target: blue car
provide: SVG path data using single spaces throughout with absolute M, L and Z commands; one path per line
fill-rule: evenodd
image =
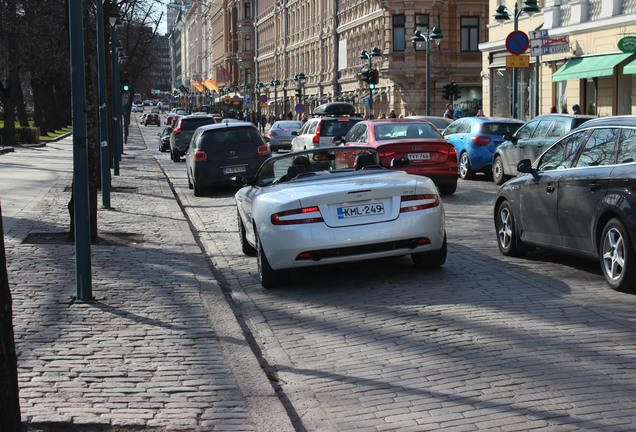
M 504 141 L 504 135 L 513 133 L 525 123 L 521 120 L 497 117 L 464 117 L 456 120 L 445 129 L 443 135 L 456 148 L 458 160 L 459 174 L 462 179 L 473 179 L 477 172 L 482 172 L 489 176 L 492 175 L 492 160 L 495 149 Z

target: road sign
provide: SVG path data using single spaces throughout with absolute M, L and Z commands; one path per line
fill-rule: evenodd
M 305 106 L 302 104 L 300 103 L 296 105 L 295 108 L 296 113 L 301 114 L 305 112 Z
M 370 106 L 370 99 L 368 98 L 363 98 L 363 106 L 368 107 Z
M 543 38 L 547 38 L 549 37 L 548 30 L 542 30 L 538 31 L 530 31 L 529 34 L 530 41 Z
M 529 56 L 525 55 L 521 56 L 515 55 L 506 56 L 506 68 L 529 68 Z
M 251 96 L 247 94 L 244 97 L 244 108 L 246 109 L 250 109 L 251 107 Z
M 262 104 L 268 103 L 267 102 L 268 100 L 267 95 L 263 94 L 259 96 L 259 99 Z
M 506 39 L 506 47 L 509 52 L 514 55 L 520 55 L 524 53 L 528 49 L 529 43 L 529 38 L 524 32 L 520 31 L 512 31 Z
M 553 54 L 570 52 L 570 44 L 555 44 L 554 45 L 550 45 L 543 47 L 539 45 L 535 45 L 531 46 L 530 55 L 533 56 L 537 56 Z

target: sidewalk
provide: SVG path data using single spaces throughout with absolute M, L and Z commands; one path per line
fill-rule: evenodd
M 98 225 L 102 242 L 91 245 L 93 303 L 78 303 L 71 300 L 76 291 L 74 245 L 66 240 L 69 223 L 67 208 L 72 180 L 70 176 L 52 186 L 44 198 L 25 209 L 17 223 L 5 235 L 9 280 L 13 297 L 14 327 L 18 357 L 21 413 L 23 422 L 28 422 L 30 430 L 111 430 L 294 431 L 289 418 L 246 340 L 236 317 L 211 272 L 208 261 L 197 244 L 167 181 L 151 154 L 155 143 L 144 144 L 137 124 L 132 124 L 119 175 L 112 180 L 111 209 L 98 209 Z

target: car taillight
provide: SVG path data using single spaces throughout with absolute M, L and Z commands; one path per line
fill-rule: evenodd
M 320 134 L 321 122 L 319 122 L 316 129 L 315 134 L 312 139 L 312 143 L 317 144 L 319 143 L 320 138 Z
M 273 131 L 270 130 L 268 133 L 269 136 L 277 136 L 277 133 Z
M 401 205 L 400 212 L 408 212 L 422 210 L 439 206 L 440 202 L 438 196 L 433 194 L 424 194 L 420 195 L 401 196 Z
M 258 155 L 265 155 L 269 153 L 269 148 L 266 144 L 265 146 L 259 146 L 258 149 Z
M 206 162 L 207 160 L 207 155 L 205 151 L 198 150 L 193 153 L 193 157 L 195 161 L 202 162 Z
M 490 143 L 491 139 L 489 137 L 485 136 L 473 136 L 472 139 L 473 143 L 478 146 L 486 146 Z
M 271 223 L 274 225 L 282 225 L 303 224 L 324 222 L 318 207 L 311 207 L 298 209 L 272 214 L 271 219 Z
M 172 133 L 176 135 L 180 133 L 180 127 L 175 129 L 174 129 Z
M 385 153 L 379 153 L 379 156 L 382 158 L 384 158 L 392 156 L 396 154 L 396 152 L 389 152 Z

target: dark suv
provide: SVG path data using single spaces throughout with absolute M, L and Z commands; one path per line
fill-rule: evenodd
M 209 115 L 187 115 L 180 117 L 171 134 L 170 139 L 170 147 L 171 157 L 174 162 L 180 162 L 181 157 L 185 155 L 190 144 L 190 141 L 196 129 L 201 126 L 215 124 L 215 120 L 213 116 Z
M 154 113 L 150 113 L 145 117 L 144 121 L 144 125 L 147 126 L 153 124 L 159 126 L 161 126 L 161 120 L 158 114 Z
M 539 116 L 527 122 L 513 134 L 504 136 L 505 141 L 495 149 L 492 161 L 493 182 L 500 185 L 510 177 L 517 175 L 517 162 L 523 159 L 529 159 L 533 161 L 546 149 L 559 138 L 589 120 L 596 117 L 587 115 L 549 114 Z
M 250 122 L 234 121 L 200 127 L 194 134 L 189 148 L 186 154 L 186 167 L 189 187 L 193 190 L 195 196 L 201 196 L 206 188 L 222 185 L 229 184 L 232 177 L 241 176 L 248 180 L 252 179 L 263 162 L 271 156 L 269 148 L 254 125 Z

